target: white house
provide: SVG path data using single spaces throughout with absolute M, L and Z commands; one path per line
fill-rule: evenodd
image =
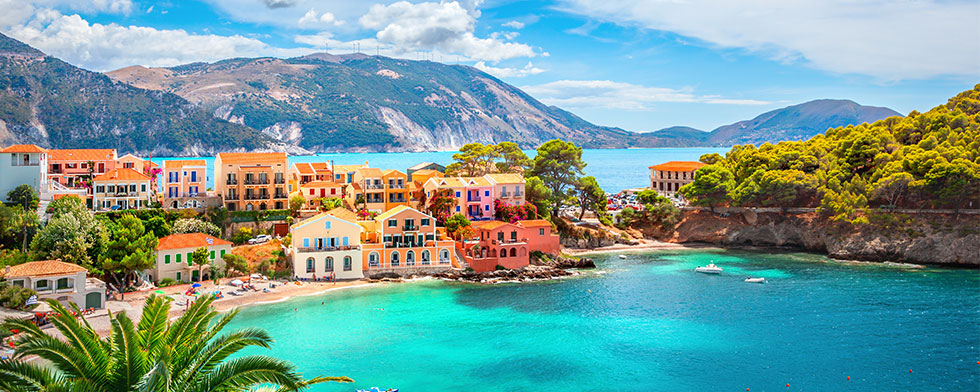
M 341 208 L 337 208 L 302 221 L 291 226 L 292 241 L 290 247 L 290 255 L 292 259 L 295 276 L 308 279 L 316 277 L 322 278 L 332 274 L 339 279 L 355 279 L 363 277 L 363 268 L 360 239 L 363 227 L 354 222 L 356 218 L 353 213 Z
M 154 269 L 143 271 L 148 275 L 150 280 L 157 281 L 167 278 L 180 282 L 207 280 L 211 278 L 211 272 L 208 264 L 200 266 L 193 264 L 192 253 L 199 248 L 206 247 L 209 251 L 209 261 L 213 260 L 216 265 L 224 266 L 222 257 L 226 254 L 231 252 L 232 243 L 203 233 L 189 233 L 185 234 L 175 234 L 164 237 L 159 240 L 156 255 L 156 263 Z
M 87 270 L 79 265 L 65 262 L 58 260 L 35 261 L 6 267 L 0 272 L 0 276 L 9 284 L 34 289 L 37 293 L 39 299 L 53 299 L 63 304 L 70 302 L 74 303 L 83 309 L 91 308 L 98 309 L 104 307 L 106 287 L 105 283 L 98 279 L 86 277 Z
M 34 145 L 13 145 L 0 150 L 0 200 L 5 200 L 8 193 L 19 185 L 26 184 L 32 186 L 38 193 L 46 193 L 48 186 L 47 172 L 48 168 L 47 155 L 47 150 Z

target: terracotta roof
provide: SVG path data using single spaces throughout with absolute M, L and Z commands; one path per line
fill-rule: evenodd
M 484 230 L 493 230 L 503 226 L 510 225 L 510 223 L 501 221 L 493 220 L 495 221 L 486 221 L 478 223 L 474 226 L 477 228 Z
M 402 172 L 398 170 L 392 169 L 387 169 L 382 172 L 382 177 L 387 177 L 393 175 L 405 176 L 405 173 Z
M 525 179 L 522 175 L 513 173 L 492 173 L 484 176 L 493 182 L 499 184 L 506 184 L 525 183 Z
M 353 191 L 361 191 L 362 189 L 361 185 L 358 183 L 354 182 L 354 183 L 347 184 L 351 187 L 352 187 Z
M 181 168 L 187 166 L 199 166 L 206 167 L 206 160 L 168 160 L 164 162 L 164 168 L 175 168 L 173 169 Z
M 95 161 L 116 160 L 116 149 L 52 149 L 48 151 L 49 155 L 49 160 L 76 161 Z
M 34 261 L 7 267 L 0 271 L 0 275 L 5 278 L 22 277 L 32 277 L 61 275 L 70 275 L 79 272 L 88 272 L 85 268 L 73 263 L 62 262 L 59 258 L 58 260 L 52 260 Z
M 110 181 L 114 180 L 133 181 L 147 181 L 151 179 L 149 177 L 129 168 L 123 168 L 121 169 L 114 169 L 101 175 L 97 176 L 92 180 L 97 181 Z
M 283 163 L 284 164 L 288 161 L 286 154 L 281 152 L 274 152 L 270 153 L 219 153 L 217 158 L 220 158 L 222 164 L 255 165 L 269 165 Z
M 552 223 L 546 220 L 536 219 L 538 220 L 525 220 L 517 222 L 522 226 L 527 228 L 536 227 L 552 227 Z
M 301 188 L 326 188 L 341 187 L 345 185 L 343 184 L 330 181 L 312 181 L 305 184 L 300 185 Z
M 357 217 L 355 213 L 345 208 L 340 207 L 327 211 L 326 214 L 332 215 L 343 220 L 351 222 L 357 222 Z
M 49 151 L 45 149 L 32 144 L 20 144 L 16 145 L 12 145 L 2 149 L 0 153 L 43 153 Z
M 175 234 L 160 238 L 157 250 L 179 249 L 188 248 L 196 248 L 209 246 L 228 245 L 232 243 L 203 233 L 187 233 L 185 234 Z M 211 244 L 207 243 L 210 238 Z
M 334 171 L 338 173 L 344 173 L 351 172 L 355 171 L 359 169 L 368 167 L 368 164 L 367 160 L 364 164 L 352 165 L 334 165 Z
M 377 221 L 383 221 L 397 214 L 406 210 L 412 209 L 413 208 L 403 205 L 399 205 L 383 213 L 376 216 L 375 219 Z
M 460 178 L 454 177 L 436 178 L 434 177 L 429 179 L 429 181 L 434 181 L 435 185 L 439 188 L 461 188 L 467 186 Z
M 327 162 L 303 162 L 293 164 L 293 166 L 297 172 L 301 174 L 308 175 L 327 173 L 332 173 L 331 169 Z
M 492 184 L 486 179 L 482 177 L 460 177 L 459 179 L 464 182 L 468 186 L 491 186 Z
M 693 161 L 671 161 L 661 164 L 648 167 L 653 170 L 662 171 L 693 171 L 707 165 L 701 162 Z
M 363 167 L 356 170 L 363 177 L 382 177 L 382 171 L 377 168 L 371 168 Z

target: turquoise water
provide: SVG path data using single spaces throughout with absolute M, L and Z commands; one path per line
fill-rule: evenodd
M 729 148 L 650 148 L 646 149 L 587 149 L 583 151 L 583 158 L 588 164 L 585 170 L 587 175 L 595 176 L 601 187 L 608 192 L 617 192 L 628 188 L 649 186 L 649 166 L 673 160 L 697 160 L 702 154 L 715 153 L 725 154 Z M 404 171 L 420 162 L 434 162 L 446 165 L 452 162 L 452 155 L 456 152 L 424 152 L 420 153 L 348 153 L 320 154 L 308 156 L 289 156 L 289 163 L 333 160 L 338 165 L 358 164 L 368 161 L 371 167 Z M 151 160 L 159 164 L 166 160 L 177 159 L 206 159 L 208 167 L 208 187 L 213 189 L 213 157 L 199 158 L 173 158 L 159 157 Z M 526 153 L 533 158 L 536 152 L 529 150 Z
M 251 348 L 248 353 L 266 353 L 294 362 L 305 375 L 347 375 L 357 383 L 320 385 L 314 391 L 352 391 L 357 387 L 397 387 L 404 391 L 529 391 L 542 389 L 564 391 L 751 391 L 980 391 L 980 272 L 971 270 L 929 268 L 921 270 L 831 262 L 822 256 L 793 253 L 773 254 L 732 251 L 680 251 L 630 255 L 626 261 L 610 256 L 597 257 L 600 272 L 561 281 L 491 286 L 430 281 L 345 290 L 273 304 L 244 308 L 229 328 L 252 326 L 268 329 L 277 341 L 271 350 Z M 722 276 L 694 274 L 693 267 L 713 261 L 726 269 Z M 768 277 L 769 284 L 743 283 L 747 275 Z

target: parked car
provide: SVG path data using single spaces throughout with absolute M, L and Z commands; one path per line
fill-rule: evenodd
M 263 234 L 264 235 L 260 235 L 248 240 L 248 244 L 259 244 L 267 242 L 271 240 L 271 236 Z

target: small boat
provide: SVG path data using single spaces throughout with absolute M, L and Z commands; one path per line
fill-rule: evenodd
M 398 392 L 398 389 L 392 388 L 385 389 L 381 389 L 377 387 L 372 387 L 372 388 L 364 390 L 360 389 L 357 390 L 357 392 Z
M 627 259 L 627 256 L 626 255 L 622 255 L 622 254 L 618 256 L 621 259 Z
M 750 278 L 746 278 L 744 281 L 748 283 L 766 283 L 766 279 L 764 278 L 756 278 L 748 277 Z
M 706 266 L 696 267 L 695 271 L 697 272 L 711 274 L 719 274 L 724 270 L 712 263 L 711 263 Z

